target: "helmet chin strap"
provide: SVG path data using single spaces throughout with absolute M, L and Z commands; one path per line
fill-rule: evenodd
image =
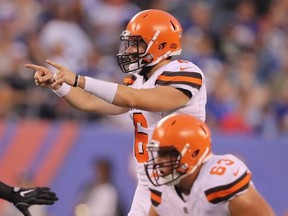
M 147 46 L 146 52 L 143 54 L 143 58 L 141 58 L 141 62 L 142 60 L 147 54 L 154 43 L 155 41 L 158 37 L 160 33 L 160 32 L 161 31 L 157 30 L 154 35 L 150 41 Z M 170 56 L 171 52 L 172 51 L 168 51 L 165 53 L 157 59 L 156 60 L 156 61 L 149 63 L 146 65 L 144 66 L 153 66 L 155 65 L 164 59 L 165 59 Z M 154 57 L 152 56 L 151 56 L 152 58 Z
M 151 47 L 157 38 L 159 36 L 160 32 L 161 31 L 157 30 L 152 38 L 148 44 L 147 47 L 146 51 L 144 55 L 146 55 L 148 51 Z
M 178 55 L 180 55 L 182 51 L 182 49 L 174 52 L 171 52 L 170 50 L 165 53 L 157 59 L 157 60 L 146 65 L 144 66 L 153 66 L 157 64 L 161 61 L 166 59 L 167 58 L 171 56 Z
M 172 53 L 170 50 L 166 52 L 154 61 L 150 63 L 144 66 L 153 66 L 157 64 L 161 61 L 169 57 L 169 56 L 176 55 L 180 55 L 182 51 L 182 49 L 177 51 L 176 51 Z M 147 54 L 149 50 L 153 44 L 155 40 L 156 40 L 160 33 L 160 32 L 158 29 L 149 43 L 146 50 L 145 54 L 143 54 L 143 56 L 147 55 Z M 153 56 L 152 57 L 153 59 Z M 142 59 L 141 60 L 142 62 Z
M 144 65 L 145 64 L 142 64 L 143 59 L 146 55 L 149 49 L 150 49 L 154 42 L 157 38 L 159 36 L 160 32 L 161 31 L 157 30 L 154 35 L 152 39 L 150 41 L 147 46 L 146 51 L 139 60 L 139 62 L 137 63 L 133 63 L 129 65 L 129 71 L 132 71 L 134 73 L 139 73 Z M 140 67 L 137 71 L 137 69 L 140 64 Z M 144 66 L 149 66 L 149 64 L 148 64 Z
M 155 41 L 158 37 L 160 33 L 160 32 L 161 31 L 157 30 L 152 38 L 148 44 L 145 52 L 141 57 L 141 59 L 139 59 L 139 65 L 141 65 L 141 67 L 144 66 L 152 66 L 158 63 L 158 61 L 159 63 L 161 59 L 160 58 L 159 62 L 157 58 L 156 62 L 152 62 L 147 64 L 146 65 L 142 64 L 143 59 L 145 58 L 147 54 L 150 49 Z M 153 56 L 149 54 L 147 55 L 150 55 L 150 57 L 153 61 Z
M 169 56 L 176 55 L 180 55 L 182 51 L 183 50 L 174 51 L 176 52 L 171 52 L 170 50 L 166 52 L 154 61 L 153 60 L 153 56 L 149 54 L 148 55 L 150 55 L 150 58 L 152 58 L 152 62 L 147 64 L 143 64 L 142 62 L 145 57 L 147 56 L 147 54 L 152 46 L 158 37 L 161 31 L 157 30 L 152 38 L 148 44 L 145 52 L 140 58 L 138 63 L 134 63 L 129 65 L 129 70 L 136 70 L 131 72 L 135 73 L 139 73 L 140 72 L 142 67 L 151 66 L 153 66 L 157 64 L 163 60 L 167 59 Z M 137 70 L 138 65 L 140 65 L 141 66 L 139 70 Z
M 203 154 L 199 159 L 198 161 L 193 167 L 190 172 L 185 173 L 184 175 L 179 178 L 179 180 L 195 172 L 196 169 L 205 162 L 211 157 L 211 153 L 210 155 L 208 155 L 209 151 L 209 149 L 207 146 Z
M 155 61 L 148 64 L 145 66 L 153 66 L 157 64 L 161 61 L 167 58 L 171 55 L 171 51 L 170 50 L 168 51 L 161 56 Z
M 203 154 L 199 159 L 198 161 L 193 167 L 190 172 L 188 172 L 183 175 L 182 175 L 178 172 L 175 170 L 172 171 L 174 172 L 164 177 L 167 182 L 170 182 L 166 185 L 175 185 L 179 183 L 181 179 L 182 179 L 188 175 L 189 175 L 195 172 L 196 169 L 205 162 L 212 156 L 212 154 L 208 155 L 209 151 L 209 149 L 207 146 Z M 189 144 L 187 143 L 183 149 L 181 153 L 182 156 L 186 153 L 187 149 L 187 144 L 189 148 Z M 177 179 L 173 181 L 173 176 L 176 176 Z

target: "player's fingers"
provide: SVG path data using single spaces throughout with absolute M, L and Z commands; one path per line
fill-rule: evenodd
M 44 82 L 40 82 L 40 81 L 36 79 L 34 80 L 36 85 L 39 86 L 45 86 L 45 83 Z
M 34 80 L 36 85 L 39 86 L 40 85 L 39 81 L 35 79 L 36 80 Z
M 56 82 L 61 81 L 59 80 L 64 80 L 64 76 L 65 74 L 60 71 L 57 71 L 53 76 L 53 81 Z
M 60 71 L 58 71 L 55 73 L 54 74 L 52 79 L 53 83 L 59 83 L 57 82 L 59 79 Z
M 47 63 L 55 68 L 59 70 L 63 69 L 63 66 L 57 63 L 50 60 L 46 60 Z
M 53 74 L 51 73 L 47 74 L 43 75 L 45 76 L 40 77 L 45 80 L 45 81 L 53 78 Z
M 60 75 L 55 78 L 53 78 L 53 82 L 51 86 L 53 88 L 57 86 L 57 85 L 61 85 L 66 82 L 64 76 L 65 75 Z
M 66 81 L 62 78 L 56 78 L 58 79 L 54 79 L 54 81 L 51 86 L 53 88 L 57 86 L 57 85 L 61 85 Z
M 28 209 L 29 206 L 27 205 L 18 205 L 16 206 L 19 211 L 25 216 L 31 216 L 31 215 Z
M 54 192 L 46 191 L 47 192 L 43 191 L 41 192 L 39 192 L 37 199 L 37 200 L 41 200 L 50 202 L 54 202 L 58 200 L 58 198 Z
M 24 209 L 22 213 L 25 215 L 23 216 L 31 216 L 30 211 L 29 213 L 28 209 Z
M 41 76 L 41 72 L 40 74 L 37 70 L 34 75 L 34 79 L 36 80 L 40 80 L 39 79 Z
M 52 80 L 53 75 L 51 74 L 46 74 L 45 76 L 41 76 L 41 77 L 34 79 L 37 80 L 39 83 L 43 83 L 47 81 Z
M 41 77 L 48 76 L 46 75 L 52 76 L 52 73 L 47 70 L 43 71 L 45 70 L 36 70 L 35 74 L 34 75 L 34 79 L 38 79 L 38 81 Z
M 30 69 L 41 71 L 46 70 L 44 69 L 47 69 L 42 66 L 37 65 L 33 64 L 25 64 L 25 67 Z

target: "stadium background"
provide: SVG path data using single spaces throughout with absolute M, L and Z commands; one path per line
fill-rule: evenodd
M 133 15 L 142 9 L 157 8 L 166 10 L 174 14 L 180 21 L 184 29 L 183 40 L 183 58 L 190 60 L 200 66 L 206 75 L 208 91 L 207 122 L 214 132 L 213 142 L 216 153 L 230 152 L 240 156 L 252 170 L 254 181 L 260 191 L 280 216 L 287 214 L 288 198 L 287 180 L 288 124 L 288 20 L 288 0 L 252 0 L 224 1 L 208 0 L 203 1 L 187 0 L 66 0 L 0 0 L 0 174 L 2 180 L 14 185 L 16 175 L 27 169 L 36 179 L 37 184 L 50 186 L 59 193 L 60 201 L 49 209 L 51 215 L 71 216 L 81 185 L 92 176 L 90 165 L 91 159 L 105 156 L 111 159 L 115 167 L 113 174 L 114 183 L 118 187 L 124 209 L 128 211 L 135 185 L 135 179 L 131 172 L 132 134 L 131 123 L 127 116 L 109 117 L 79 112 L 69 107 L 49 90 L 35 86 L 32 72 L 24 68 L 25 63 L 34 63 L 43 64 L 47 58 L 63 64 L 80 74 L 117 82 L 121 82 L 124 76 L 117 67 L 115 56 L 118 50 L 118 39 L 122 29 Z M 6 203 L 0 201 L 0 214 Z

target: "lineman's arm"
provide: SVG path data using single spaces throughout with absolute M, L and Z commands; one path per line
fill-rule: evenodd
M 229 202 L 229 207 L 230 215 L 233 216 L 244 216 L 242 215 L 249 216 L 275 216 L 275 213 L 274 213 L 272 208 L 271 207 L 256 189 L 251 185 L 250 185 L 247 191 L 244 193 L 236 197 Z
M 154 207 L 151 205 L 148 215 L 149 216 L 159 216 L 156 211 Z

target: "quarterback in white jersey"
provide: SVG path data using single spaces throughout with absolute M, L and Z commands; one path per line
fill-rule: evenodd
M 173 56 L 180 55 L 181 51 L 182 29 L 177 19 L 170 14 L 160 10 L 145 10 L 135 15 L 130 21 L 120 37 L 120 43 L 119 52 L 117 55 L 118 64 L 123 72 L 128 74 L 124 80 L 122 85 L 76 74 L 65 67 L 52 61 L 47 60 L 46 62 L 58 70 L 54 73 L 42 66 L 27 63 L 25 67 L 36 70 L 34 77 L 36 85 L 50 87 L 58 96 L 63 98 L 68 104 L 77 109 L 84 111 L 93 112 L 104 115 L 115 115 L 129 112 L 135 127 L 134 153 L 138 164 L 137 170 L 138 184 L 134 197 L 129 216 L 144 216 L 148 214 L 150 203 L 148 183 L 149 181 L 146 176 L 143 163 L 148 160 L 146 145 L 150 139 L 152 131 L 159 120 L 172 113 L 184 113 L 195 116 L 205 122 L 206 88 L 204 75 L 198 67 L 189 61 L 181 60 L 172 60 Z
M 172 114 L 159 121 L 152 136 L 151 142 L 147 144 L 148 153 L 151 155 L 150 160 L 145 163 L 145 168 L 147 176 L 152 184 L 150 187 L 152 205 L 148 216 L 156 216 L 160 215 L 171 216 L 186 216 L 190 215 L 205 216 L 261 216 L 273 216 L 274 212 L 267 202 L 263 198 L 255 189 L 251 179 L 251 173 L 243 162 L 236 157 L 230 154 L 222 155 L 214 155 L 211 150 L 211 139 L 209 130 L 206 124 L 190 115 L 184 114 Z
M 146 144 L 151 138 L 152 133 L 159 120 L 172 113 L 185 113 L 193 115 L 204 121 L 205 117 L 206 89 L 204 81 L 204 75 L 198 67 L 190 62 L 178 60 L 175 60 L 158 69 L 146 82 L 143 81 L 144 77 L 140 75 L 134 74 L 128 75 L 124 81 L 124 84 L 137 89 L 145 89 L 154 88 L 158 86 L 170 86 L 188 92 L 193 95 L 185 105 L 177 109 L 163 112 L 154 112 L 137 109 L 130 109 L 129 113 L 134 123 L 134 154 L 138 163 L 136 169 L 137 170 L 138 186 L 136 190 L 136 194 L 134 196 L 133 205 L 139 206 L 140 209 L 146 208 L 150 204 L 148 185 L 149 181 L 147 177 L 142 163 L 148 160 L 148 156 L 146 148 Z M 140 212 L 131 213 L 131 215 L 140 215 Z
M 179 60 L 175 60 L 156 70 L 150 78 L 145 83 L 143 80 L 143 76 L 130 74 L 124 81 L 124 84 L 137 89 L 148 89 L 160 86 L 170 86 L 180 90 L 188 92 L 192 96 L 185 105 L 177 109 L 163 112 L 154 112 L 137 109 L 130 109 L 129 114 L 133 121 L 135 128 L 134 153 L 136 159 L 140 164 L 148 160 L 148 156 L 145 144 L 150 140 L 153 131 L 159 120 L 172 113 L 186 113 L 194 116 L 204 121 L 205 119 L 206 89 L 203 80 L 204 76 L 201 70 L 197 66 L 190 62 Z M 147 185 L 148 180 L 145 176 L 143 184 Z M 138 172 L 138 174 L 142 174 L 146 176 L 145 172 Z M 143 177 L 138 179 L 143 180 Z

